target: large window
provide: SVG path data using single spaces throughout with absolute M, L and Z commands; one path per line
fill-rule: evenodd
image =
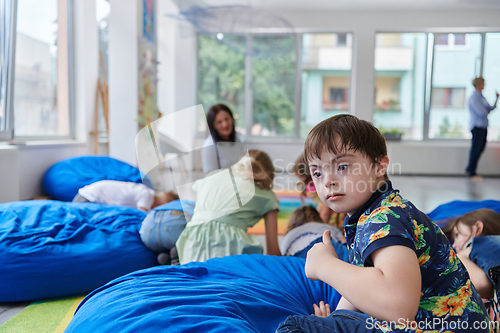
M 99 56 L 99 76 L 102 84 L 106 83 L 109 77 L 108 64 L 108 44 L 109 36 L 108 29 L 109 23 L 110 5 L 109 0 L 96 0 L 96 15 L 98 30 Z M 107 136 L 107 129 L 106 124 L 105 111 L 103 108 L 102 97 L 98 105 L 99 109 L 98 126 L 99 137 L 106 138 Z
M 375 62 L 375 89 L 374 124 L 383 132 L 393 132 L 398 131 L 402 134 L 404 139 L 421 140 L 423 136 L 424 95 L 425 81 L 427 35 L 423 33 L 376 33 Z
M 39 138 L 56 137 L 70 137 L 72 133 L 72 123 L 70 91 L 70 64 L 68 17 L 70 1 L 66 0 L 17 0 L 17 27 L 14 88 L 14 128 L 16 137 L 35 137 Z
M 295 71 L 296 65 L 295 38 L 288 36 L 283 37 L 273 36 L 256 36 L 252 38 L 253 55 L 252 60 L 252 88 L 253 94 L 252 121 L 251 134 L 265 136 L 292 136 L 294 131 L 295 89 Z
M 318 123 L 325 119 L 338 114 L 350 112 L 350 80 L 352 64 L 352 33 L 319 33 L 317 34 L 304 34 L 302 38 L 301 61 L 302 72 L 301 76 L 302 82 L 300 131 L 301 137 L 306 137 L 310 130 Z
M 281 136 L 304 138 L 316 124 L 334 115 L 351 112 L 351 77 L 353 53 L 353 35 L 349 33 L 333 33 L 309 33 L 297 34 L 297 38 L 267 35 L 227 36 L 220 34 L 224 42 L 200 34 L 199 41 L 199 100 L 206 108 L 215 103 L 226 103 L 235 111 L 239 129 L 250 136 Z M 450 139 L 470 139 L 468 100 L 474 89 L 470 81 L 481 74 L 487 82 L 483 94 L 490 104 L 494 102 L 496 90 L 500 91 L 500 33 L 438 33 L 384 33 L 375 34 L 374 66 L 375 76 L 374 85 L 373 122 L 383 132 L 401 134 L 404 140 Z M 490 113 L 489 141 L 500 141 L 500 110 Z
M 483 95 L 492 106 L 495 100 L 495 93 L 500 91 L 500 33 L 486 33 L 485 38 L 485 48 L 484 57 L 483 76 L 485 79 L 485 87 L 483 91 Z M 500 102 L 499 100 L 497 109 L 491 112 L 489 116 L 488 141 L 500 141 Z
M 466 101 L 466 97 L 470 96 L 474 89 L 471 83 L 473 78 L 480 75 L 481 47 L 481 34 L 435 34 L 432 68 L 432 73 L 429 120 L 429 138 L 450 138 L 457 139 L 470 137 L 469 124 L 469 113 Z M 445 36 L 448 43 L 443 47 Z M 460 49 L 456 48 L 458 42 Z
M 12 136 L 13 129 L 11 109 L 11 100 L 12 76 L 14 43 L 15 23 L 15 4 L 14 0 L 0 0 L 0 30 L 2 33 L 0 40 L 0 139 L 10 139 Z
M 248 135 L 265 136 L 294 136 L 296 50 L 294 36 L 229 35 L 220 33 L 216 37 L 219 41 L 206 35 L 199 35 L 199 89 L 198 94 L 199 100 L 206 112 L 211 105 L 218 103 L 223 103 L 229 106 L 235 115 L 237 130 Z
M 236 52 L 229 45 L 238 44 L 245 45 L 245 37 L 226 35 L 221 37 L 226 39 L 229 44 L 225 44 L 218 42 L 206 35 L 199 35 L 198 63 L 199 81 L 198 97 L 206 112 L 212 105 L 221 103 L 227 105 L 232 111 L 235 117 L 237 130 L 246 134 L 245 127 L 245 54 Z

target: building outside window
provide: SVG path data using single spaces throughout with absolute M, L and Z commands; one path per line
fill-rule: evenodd
M 468 46 L 455 50 L 452 48 L 443 48 L 438 42 L 440 36 L 438 33 L 434 45 L 434 53 L 432 65 L 432 74 L 429 119 L 429 138 L 444 139 L 461 139 L 470 138 L 469 122 L 470 118 L 466 100 L 472 93 L 474 89 L 471 82 L 475 77 L 480 75 L 481 47 L 481 41 L 482 39 L 480 34 L 466 34 L 464 39 L 468 40 Z M 453 44 L 456 39 L 456 34 L 448 34 L 449 42 L 448 46 Z
M 404 139 L 419 140 L 423 139 L 423 118 L 425 105 L 424 100 L 427 34 L 423 33 L 376 33 L 375 60 L 375 100 L 373 120 L 375 125 L 383 132 L 387 131 L 391 132 L 398 131 L 402 134 Z
M 432 93 L 431 108 L 443 108 L 441 109 L 449 108 L 453 108 L 462 109 L 466 107 L 466 101 L 465 96 L 466 88 L 436 88 L 438 87 L 432 89 Z
M 278 61 L 253 57 L 236 52 L 205 36 L 200 35 L 200 85 L 199 98 L 206 108 L 216 101 L 226 102 L 236 110 L 238 127 L 247 129 L 247 134 L 258 136 L 288 136 L 304 138 L 316 124 L 334 115 L 351 112 L 350 98 L 352 59 L 352 33 L 305 33 L 299 35 L 301 47 Z M 400 132 L 405 140 L 448 139 L 470 139 L 468 100 L 473 91 L 471 80 L 482 73 L 486 80 L 486 87 L 483 94 L 492 105 L 496 91 L 500 91 L 500 33 L 402 33 L 377 33 L 374 59 L 375 81 L 375 97 L 373 111 L 373 123 L 384 132 Z M 278 45 L 287 45 L 285 40 L 273 40 L 271 36 L 252 36 L 249 44 L 248 36 L 232 36 L 241 39 L 240 43 L 261 51 L 280 50 Z M 500 141 L 500 112 L 495 111 L 490 116 L 489 141 Z M 294 94 L 295 77 L 299 78 L 300 96 Z M 484 56 L 480 52 L 483 35 L 485 41 Z M 296 100 L 301 102 L 298 112 L 294 112 Z M 295 51 L 300 59 L 299 65 L 295 61 Z M 244 119 L 251 120 L 251 124 L 243 124 Z M 294 68 L 300 69 L 300 74 L 296 76 Z M 251 102 L 245 102 L 245 98 L 251 98 Z M 245 81 L 249 74 L 252 79 Z
M 306 137 L 310 130 L 318 123 L 325 119 L 338 114 L 350 112 L 350 88 L 352 61 L 352 33 L 315 33 L 313 34 L 304 34 L 302 38 L 301 63 L 302 71 L 301 77 L 302 81 L 300 132 L 300 137 Z
M 17 27 L 14 90 L 14 129 L 16 137 L 33 137 L 37 138 L 56 137 L 70 137 L 72 133 L 70 93 L 70 72 L 68 14 L 68 0 L 48 0 L 44 1 L 30 0 L 19 0 L 17 4 Z

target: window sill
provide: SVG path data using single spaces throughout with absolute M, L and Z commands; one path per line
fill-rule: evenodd
M 28 149 L 38 147 L 68 147 L 73 146 L 78 147 L 87 145 L 84 141 L 72 140 L 48 140 L 26 141 L 14 141 L 7 142 L 0 144 L 1 149 Z

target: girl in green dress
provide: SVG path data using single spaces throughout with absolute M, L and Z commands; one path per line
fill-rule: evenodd
M 216 257 L 241 254 L 263 253 L 262 245 L 256 237 L 246 233 L 247 229 L 257 223 L 263 217 L 265 222 L 267 254 L 280 255 L 277 234 L 277 215 L 279 203 L 272 189 L 275 170 L 272 161 L 266 153 L 256 150 L 250 150 L 247 155 L 238 163 L 227 169 L 215 170 L 207 174 L 205 178 L 195 182 L 192 189 L 198 194 L 193 217 L 184 230 L 177 241 L 176 246 L 181 264 L 196 261 L 203 261 Z

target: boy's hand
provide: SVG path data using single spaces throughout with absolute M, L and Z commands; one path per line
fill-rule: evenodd
M 330 316 L 331 312 L 330 305 L 321 301 L 320 300 L 319 306 L 313 303 L 314 313 L 313 315 L 320 317 L 326 317 Z
M 332 257 L 338 259 L 338 257 L 331 241 L 331 232 L 328 230 L 326 230 L 323 235 L 323 243 L 317 243 L 308 251 L 306 261 L 305 268 L 305 272 L 307 277 L 312 280 L 316 280 L 320 279 L 320 271 L 324 268 L 326 264 Z

